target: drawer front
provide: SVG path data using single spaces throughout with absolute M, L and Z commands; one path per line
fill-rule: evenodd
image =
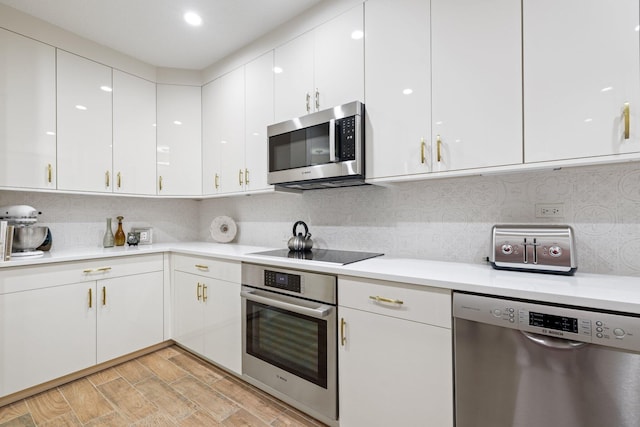
M 179 271 L 216 279 L 237 283 L 241 283 L 241 262 L 222 260 L 212 258 L 174 254 L 173 257 L 173 270 Z
M 399 283 L 348 277 L 339 277 L 338 286 L 338 305 L 403 319 L 429 324 L 446 328 L 451 328 L 452 323 L 451 314 L 451 290 Z
M 146 255 L 106 258 L 74 262 L 63 262 L 44 265 L 9 268 L 0 269 L 0 294 L 24 291 L 62 285 L 99 280 L 159 271 L 163 271 L 163 254 L 150 254 Z

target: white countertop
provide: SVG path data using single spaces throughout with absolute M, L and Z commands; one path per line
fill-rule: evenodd
M 83 260 L 169 252 L 272 265 L 280 267 L 302 269 L 341 275 L 383 280 L 501 296 L 572 305 L 640 314 L 640 277 L 589 274 L 578 271 L 574 276 L 567 276 L 494 270 L 490 265 L 471 264 L 388 257 L 383 256 L 342 266 L 324 262 L 269 257 L 251 254 L 275 248 L 200 242 L 191 242 L 121 247 L 105 249 L 99 247 L 49 252 L 39 258 L 15 259 L 0 264 L 0 268 L 14 267 Z

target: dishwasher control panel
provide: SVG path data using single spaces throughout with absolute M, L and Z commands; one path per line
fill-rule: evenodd
M 630 314 L 602 312 L 563 306 L 551 305 L 525 301 L 498 298 L 481 295 L 458 293 L 454 293 L 453 302 L 453 318 L 463 319 L 503 327 L 520 330 L 524 332 L 554 337 L 563 340 L 590 343 L 630 350 L 640 352 L 640 317 Z
M 497 225 L 492 228 L 492 249 L 489 259 L 494 268 L 499 269 L 540 272 L 571 275 L 577 270 L 575 251 L 574 233 L 571 227 L 563 225 Z

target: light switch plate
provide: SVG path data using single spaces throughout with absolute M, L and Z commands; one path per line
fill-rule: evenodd
M 152 244 L 152 240 L 153 230 L 151 227 L 134 227 L 131 231 L 139 233 L 140 237 L 139 240 L 139 244 Z

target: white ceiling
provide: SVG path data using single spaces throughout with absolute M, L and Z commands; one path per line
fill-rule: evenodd
M 162 67 L 201 70 L 263 35 L 323 0 L 0 0 L 4 4 L 41 19 L 80 36 L 129 55 L 155 66 Z M 192 27 L 185 23 L 182 15 L 189 10 L 199 13 L 203 19 L 202 27 Z

